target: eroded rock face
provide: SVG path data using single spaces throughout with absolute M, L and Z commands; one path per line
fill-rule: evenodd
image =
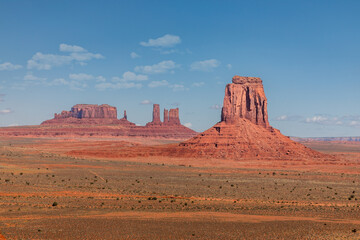
M 164 109 L 164 118 L 163 122 L 164 124 L 168 124 L 169 122 L 169 113 L 167 109 Z
M 154 104 L 153 107 L 153 118 L 152 123 L 155 124 L 159 124 L 161 123 L 160 118 L 160 108 L 159 104 Z
M 241 118 L 245 118 L 258 125 L 265 127 L 269 127 L 267 108 L 267 99 L 266 99 L 262 82 L 261 78 L 250 77 L 246 77 L 234 76 L 231 83 L 226 86 L 221 118 L 221 121 L 225 121 L 227 123 L 235 123 L 241 119 Z
M 153 107 L 153 118 L 152 122 L 147 123 L 146 126 L 160 125 L 163 126 L 170 126 L 181 125 L 179 117 L 179 108 L 167 110 L 168 109 L 164 109 L 164 113 L 163 115 L 164 117 L 163 122 L 161 122 L 160 117 L 160 108 L 159 104 L 154 104 Z
M 240 159 L 267 159 L 271 160 L 288 159 L 296 160 L 329 158 L 329 156 L 319 153 L 291 140 L 291 139 L 281 134 L 280 131 L 271 127 L 268 122 L 267 103 L 261 79 L 258 78 L 233 76 L 232 83 L 226 86 L 221 121 L 206 131 L 186 141 L 179 144 L 178 151 L 172 150 L 171 154 L 178 156 L 199 157 L 229 158 Z
M 177 108 L 175 109 L 170 109 L 169 114 L 169 123 L 167 124 L 172 125 L 180 125 L 179 113 L 179 109 Z
M 74 125 L 72 124 L 81 125 L 113 125 L 130 126 L 134 126 L 135 124 L 127 120 L 126 110 L 124 113 L 124 117 L 121 119 L 117 119 L 117 108 L 106 104 L 101 105 L 91 104 L 77 104 L 72 107 L 70 111 L 63 111 L 59 114 L 54 113 L 54 118 L 43 122 L 42 125 Z
M 133 123 L 127 120 L 127 114 L 124 110 L 124 115 L 121 119 L 117 119 L 116 108 L 108 105 L 101 105 L 79 104 L 72 107 L 70 111 L 63 111 L 52 119 L 42 122 L 40 126 L 34 126 L 31 128 L 0 128 L 0 136 L 21 136 L 44 137 L 64 136 L 103 137 L 103 136 L 112 137 L 124 136 L 131 137 L 143 137 L 176 139 L 185 140 L 198 134 L 191 129 L 180 124 L 179 115 L 179 109 L 164 110 L 164 123 L 160 119 L 160 107 L 158 103 L 153 106 L 153 121 L 143 126 L 137 126 Z
M 55 114 L 54 118 L 56 119 L 69 118 L 71 117 L 80 119 L 87 118 L 96 118 L 113 119 L 117 119 L 117 110 L 116 108 L 106 104 L 101 105 L 85 104 L 77 104 L 71 108 L 71 111 L 63 111 L 59 114 Z

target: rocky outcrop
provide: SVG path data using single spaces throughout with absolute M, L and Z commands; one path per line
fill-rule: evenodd
M 170 126 L 181 125 L 179 115 L 179 108 L 167 110 L 168 109 L 164 109 L 164 113 L 163 115 L 164 117 L 163 122 L 161 122 L 160 117 L 160 108 L 159 104 L 154 104 L 153 107 L 153 117 L 152 121 L 146 124 L 146 126 L 151 126 L 155 125 L 164 126 Z
M 166 126 L 169 122 L 169 113 L 167 109 L 164 109 L 164 120 L 163 122 Z
M 151 123 L 154 124 L 161 124 L 160 115 L 160 108 L 159 104 L 153 104 L 153 118 Z
M 93 104 L 77 104 L 72 107 L 70 111 L 63 111 L 59 114 L 54 113 L 54 118 L 43 122 L 42 125 L 67 125 L 71 124 L 84 125 L 114 125 L 135 126 L 135 124 L 128 121 L 127 118 L 126 111 L 124 111 L 124 117 L 121 119 L 117 119 L 117 108 L 106 104 L 99 105 Z
M 232 83 L 226 86 L 221 121 L 209 129 L 193 138 L 181 143 L 176 150 L 171 151 L 172 155 L 199 157 L 232 158 L 237 159 L 281 159 L 302 160 L 312 158 L 328 158 L 328 156 L 312 150 L 300 144 L 281 134 L 280 131 L 271 127 L 268 122 L 267 103 L 261 79 L 258 78 L 233 76 Z
M 68 118 L 70 117 L 82 119 L 83 118 L 97 118 L 116 119 L 117 117 L 117 110 L 116 108 L 106 104 L 101 105 L 87 104 L 77 104 L 71 108 L 71 111 L 63 111 L 59 114 L 55 114 L 54 117 L 55 119 Z
M 164 110 L 164 123 L 160 119 L 160 108 L 159 104 L 154 104 L 153 109 L 153 120 L 144 126 L 137 126 L 133 123 L 127 120 L 127 114 L 124 110 L 124 115 L 122 119 L 117 119 L 117 112 L 116 108 L 105 104 L 103 105 L 78 104 L 72 107 L 70 111 L 63 111 L 59 114 L 55 114 L 54 118 L 43 122 L 40 126 L 8 128 L 0 128 L 0 136 L 16 136 L 39 137 L 52 137 L 56 136 L 63 137 L 117 137 L 121 136 L 130 137 L 140 137 L 163 138 L 185 140 L 194 136 L 198 133 L 180 124 L 179 115 L 179 109 Z
M 168 125 L 180 125 L 179 113 L 179 109 L 177 108 L 175 109 L 170 109 L 169 114 L 169 120 Z
M 244 118 L 258 125 L 265 127 L 269 127 L 267 108 L 267 100 L 265 96 L 264 89 L 260 78 L 251 77 L 247 77 L 233 76 L 232 83 L 227 85 L 225 89 L 225 94 L 222 111 L 221 120 L 230 123 L 235 123 L 241 119 Z

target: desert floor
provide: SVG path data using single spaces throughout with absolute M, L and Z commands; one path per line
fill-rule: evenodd
M 304 144 L 317 150 L 337 156 L 337 161 L 314 162 L 306 159 L 302 161 L 265 161 L 250 159 L 239 160 L 219 159 L 194 159 L 155 157 L 127 158 L 119 159 L 113 156 L 124 147 L 170 143 L 175 141 L 156 140 L 133 138 L 115 139 L 72 139 L 0 138 L 0 239 L 360 239 L 360 143 L 309 142 Z M 94 154 L 98 150 L 105 155 Z

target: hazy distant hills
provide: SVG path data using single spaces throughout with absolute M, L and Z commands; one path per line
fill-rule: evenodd
M 311 141 L 341 141 L 356 142 L 360 142 L 360 136 L 358 137 L 317 137 L 307 138 L 293 137 L 289 137 L 293 140 L 298 142 Z

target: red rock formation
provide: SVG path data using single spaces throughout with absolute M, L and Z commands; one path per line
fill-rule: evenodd
M 159 104 L 153 104 L 153 115 L 152 124 L 161 124 L 160 115 L 160 108 Z
M 97 118 L 116 119 L 117 117 L 117 112 L 116 108 L 106 104 L 101 105 L 83 104 L 77 104 L 71 108 L 71 111 L 62 111 L 61 114 L 55 114 L 54 118 L 56 119 L 73 117 L 74 118 L 80 118 L 78 119 L 87 118 Z
M 55 118 L 43 122 L 40 126 L 8 128 L 0 128 L 0 136 L 17 136 L 40 137 L 52 137 L 56 136 L 65 137 L 78 136 L 91 137 L 89 136 L 97 137 L 104 136 L 108 137 L 127 136 L 180 139 L 188 139 L 196 135 L 196 132 L 180 124 L 178 109 L 174 109 L 171 111 L 173 118 L 171 125 L 169 121 L 168 111 L 164 109 L 164 114 L 165 120 L 163 124 L 160 120 L 160 109 L 158 103 L 153 106 L 153 121 L 144 126 L 138 126 L 128 121 L 126 111 L 124 111 L 124 116 L 121 120 L 116 118 L 116 108 L 108 105 L 95 105 L 79 104 L 72 107 L 71 111 L 64 111 L 59 114 L 55 114 Z
M 223 106 L 221 120 L 230 123 L 235 123 L 241 119 L 241 118 L 245 118 L 256 124 L 261 126 L 268 127 L 269 125 L 268 121 L 267 106 L 267 99 L 266 99 L 261 78 L 234 76 L 232 80 L 233 83 L 226 86 Z
M 169 120 L 168 125 L 180 125 L 179 114 L 179 109 L 177 108 L 175 109 L 170 109 L 169 114 Z
M 268 122 L 267 107 L 267 102 L 261 80 L 262 79 L 236 76 L 232 79 L 233 83 L 226 86 L 221 121 L 206 131 L 180 144 L 177 149 L 171 151 L 171 155 L 188 156 L 196 157 L 197 156 L 221 158 L 250 159 L 302 159 L 330 157 L 312 150 L 300 144 L 281 134 L 280 131 L 271 127 Z
M 160 109 L 159 104 L 154 104 L 153 107 L 153 118 L 152 122 L 147 123 L 146 126 L 158 125 L 165 126 L 177 125 L 181 125 L 179 117 L 179 110 L 178 108 L 174 109 L 170 109 L 170 111 L 169 111 L 166 109 L 164 109 L 164 120 L 165 121 L 161 122 L 160 117 Z
M 168 124 L 169 120 L 169 113 L 167 109 L 164 109 L 164 118 L 163 122 L 166 126 Z
M 124 119 L 117 119 L 117 108 L 106 104 L 101 105 L 83 104 L 78 104 L 73 106 L 70 111 L 63 111 L 59 114 L 55 114 L 53 119 L 45 121 L 41 124 L 44 125 L 48 124 L 55 125 L 66 125 L 70 124 L 87 125 L 127 125 L 132 126 L 136 124 L 127 121 L 126 110 L 124 113 Z

